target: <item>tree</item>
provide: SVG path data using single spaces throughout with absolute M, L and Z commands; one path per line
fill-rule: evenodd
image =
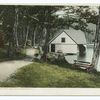
M 15 36 L 15 44 L 17 48 L 19 46 L 18 37 L 18 30 L 17 32 L 18 28 L 18 20 L 19 16 L 18 18 L 19 13 L 18 10 L 19 10 L 17 6 L 15 8 L 15 19 L 14 28 L 13 26 L 14 33 L 13 33 Z
M 43 31 L 44 44 L 43 48 L 44 52 L 43 57 L 46 58 L 46 55 L 48 51 L 48 43 L 50 34 L 50 30 L 54 27 L 56 26 L 54 26 L 54 22 L 56 19 L 56 15 L 54 15 L 55 12 L 61 8 L 62 7 L 50 6 L 41 6 L 37 8 L 39 9 L 38 12 L 37 17 L 39 20 L 39 22 Z
M 3 48 L 4 46 L 4 34 L 1 30 L 0 32 L 0 48 Z
M 98 62 L 100 58 L 100 6 L 99 9 L 99 15 L 97 23 L 96 31 L 94 43 L 93 54 L 92 63 L 91 61 L 92 67 L 93 67 L 97 68 L 98 66 Z

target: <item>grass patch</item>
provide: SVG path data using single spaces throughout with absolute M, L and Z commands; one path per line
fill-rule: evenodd
M 100 75 L 98 74 L 96 74 L 84 72 L 80 70 L 72 69 L 72 66 L 67 64 L 64 64 L 64 67 L 61 67 L 61 65 L 57 65 L 45 63 L 46 62 L 41 63 L 37 62 L 33 62 L 32 64 L 21 68 L 18 70 L 17 71 L 15 74 L 11 75 L 11 77 L 6 81 L 0 84 L 0 86 L 5 87 L 91 87 L 93 88 L 100 87 Z

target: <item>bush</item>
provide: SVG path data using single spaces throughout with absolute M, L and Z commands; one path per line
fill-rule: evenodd
M 64 54 L 60 53 L 48 53 L 47 58 L 48 62 L 53 64 L 60 65 L 64 65 L 68 64 L 65 59 Z
M 32 40 L 27 40 L 27 44 L 26 45 L 30 47 L 32 46 L 31 41 Z
M 51 62 L 55 61 L 56 57 L 55 54 L 51 53 L 48 53 L 47 56 L 47 60 Z

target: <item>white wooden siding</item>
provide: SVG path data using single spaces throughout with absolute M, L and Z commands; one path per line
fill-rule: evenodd
M 64 53 L 77 53 L 78 51 L 77 45 L 71 45 L 67 44 L 69 45 L 65 44 L 67 45 L 61 44 L 56 44 L 55 47 L 55 52 L 58 52 L 60 50 Z
M 62 32 L 59 36 L 52 41 L 49 46 L 49 52 L 51 52 L 51 44 L 55 44 L 55 52 L 58 52 L 60 50 L 64 53 L 75 53 L 79 52 L 78 49 L 77 44 L 64 32 Z M 63 38 L 65 38 L 65 42 L 62 43 L 61 40 Z
M 67 44 L 77 44 L 64 32 L 62 33 L 55 39 L 50 43 L 53 44 L 54 42 L 54 44 L 58 43 Z M 63 43 L 61 42 L 61 38 L 65 38 L 65 43 Z

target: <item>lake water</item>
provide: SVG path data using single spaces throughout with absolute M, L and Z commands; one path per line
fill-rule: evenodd
M 90 62 L 92 62 L 93 52 L 93 47 L 87 47 L 86 52 L 87 53 L 83 56 L 75 55 L 69 55 L 65 56 L 66 61 L 67 61 L 71 64 L 75 63 L 74 62 L 74 60 L 83 61 L 92 63 Z M 100 72 L 100 56 L 99 59 L 98 63 L 96 67 L 96 70 Z
M 86 54 L 84 56 L 76 55 L 69 55 L 65 56 L 65 58 L 69 63 L 73 64 L 74 62 L 74 60 L 84 61 L 87 62 L 91 62 L 92 61 L 93 51 L 93 47 L 88 47 L 86 50 Z
M 93 47 L 88 47 L 86 50 L 86 54 L 83 56 L 79 56 L 78 54 L 77 59 L 77 60 L 86 61 L 87 62 L 91 62 L 92 61 L 93 53 Z

